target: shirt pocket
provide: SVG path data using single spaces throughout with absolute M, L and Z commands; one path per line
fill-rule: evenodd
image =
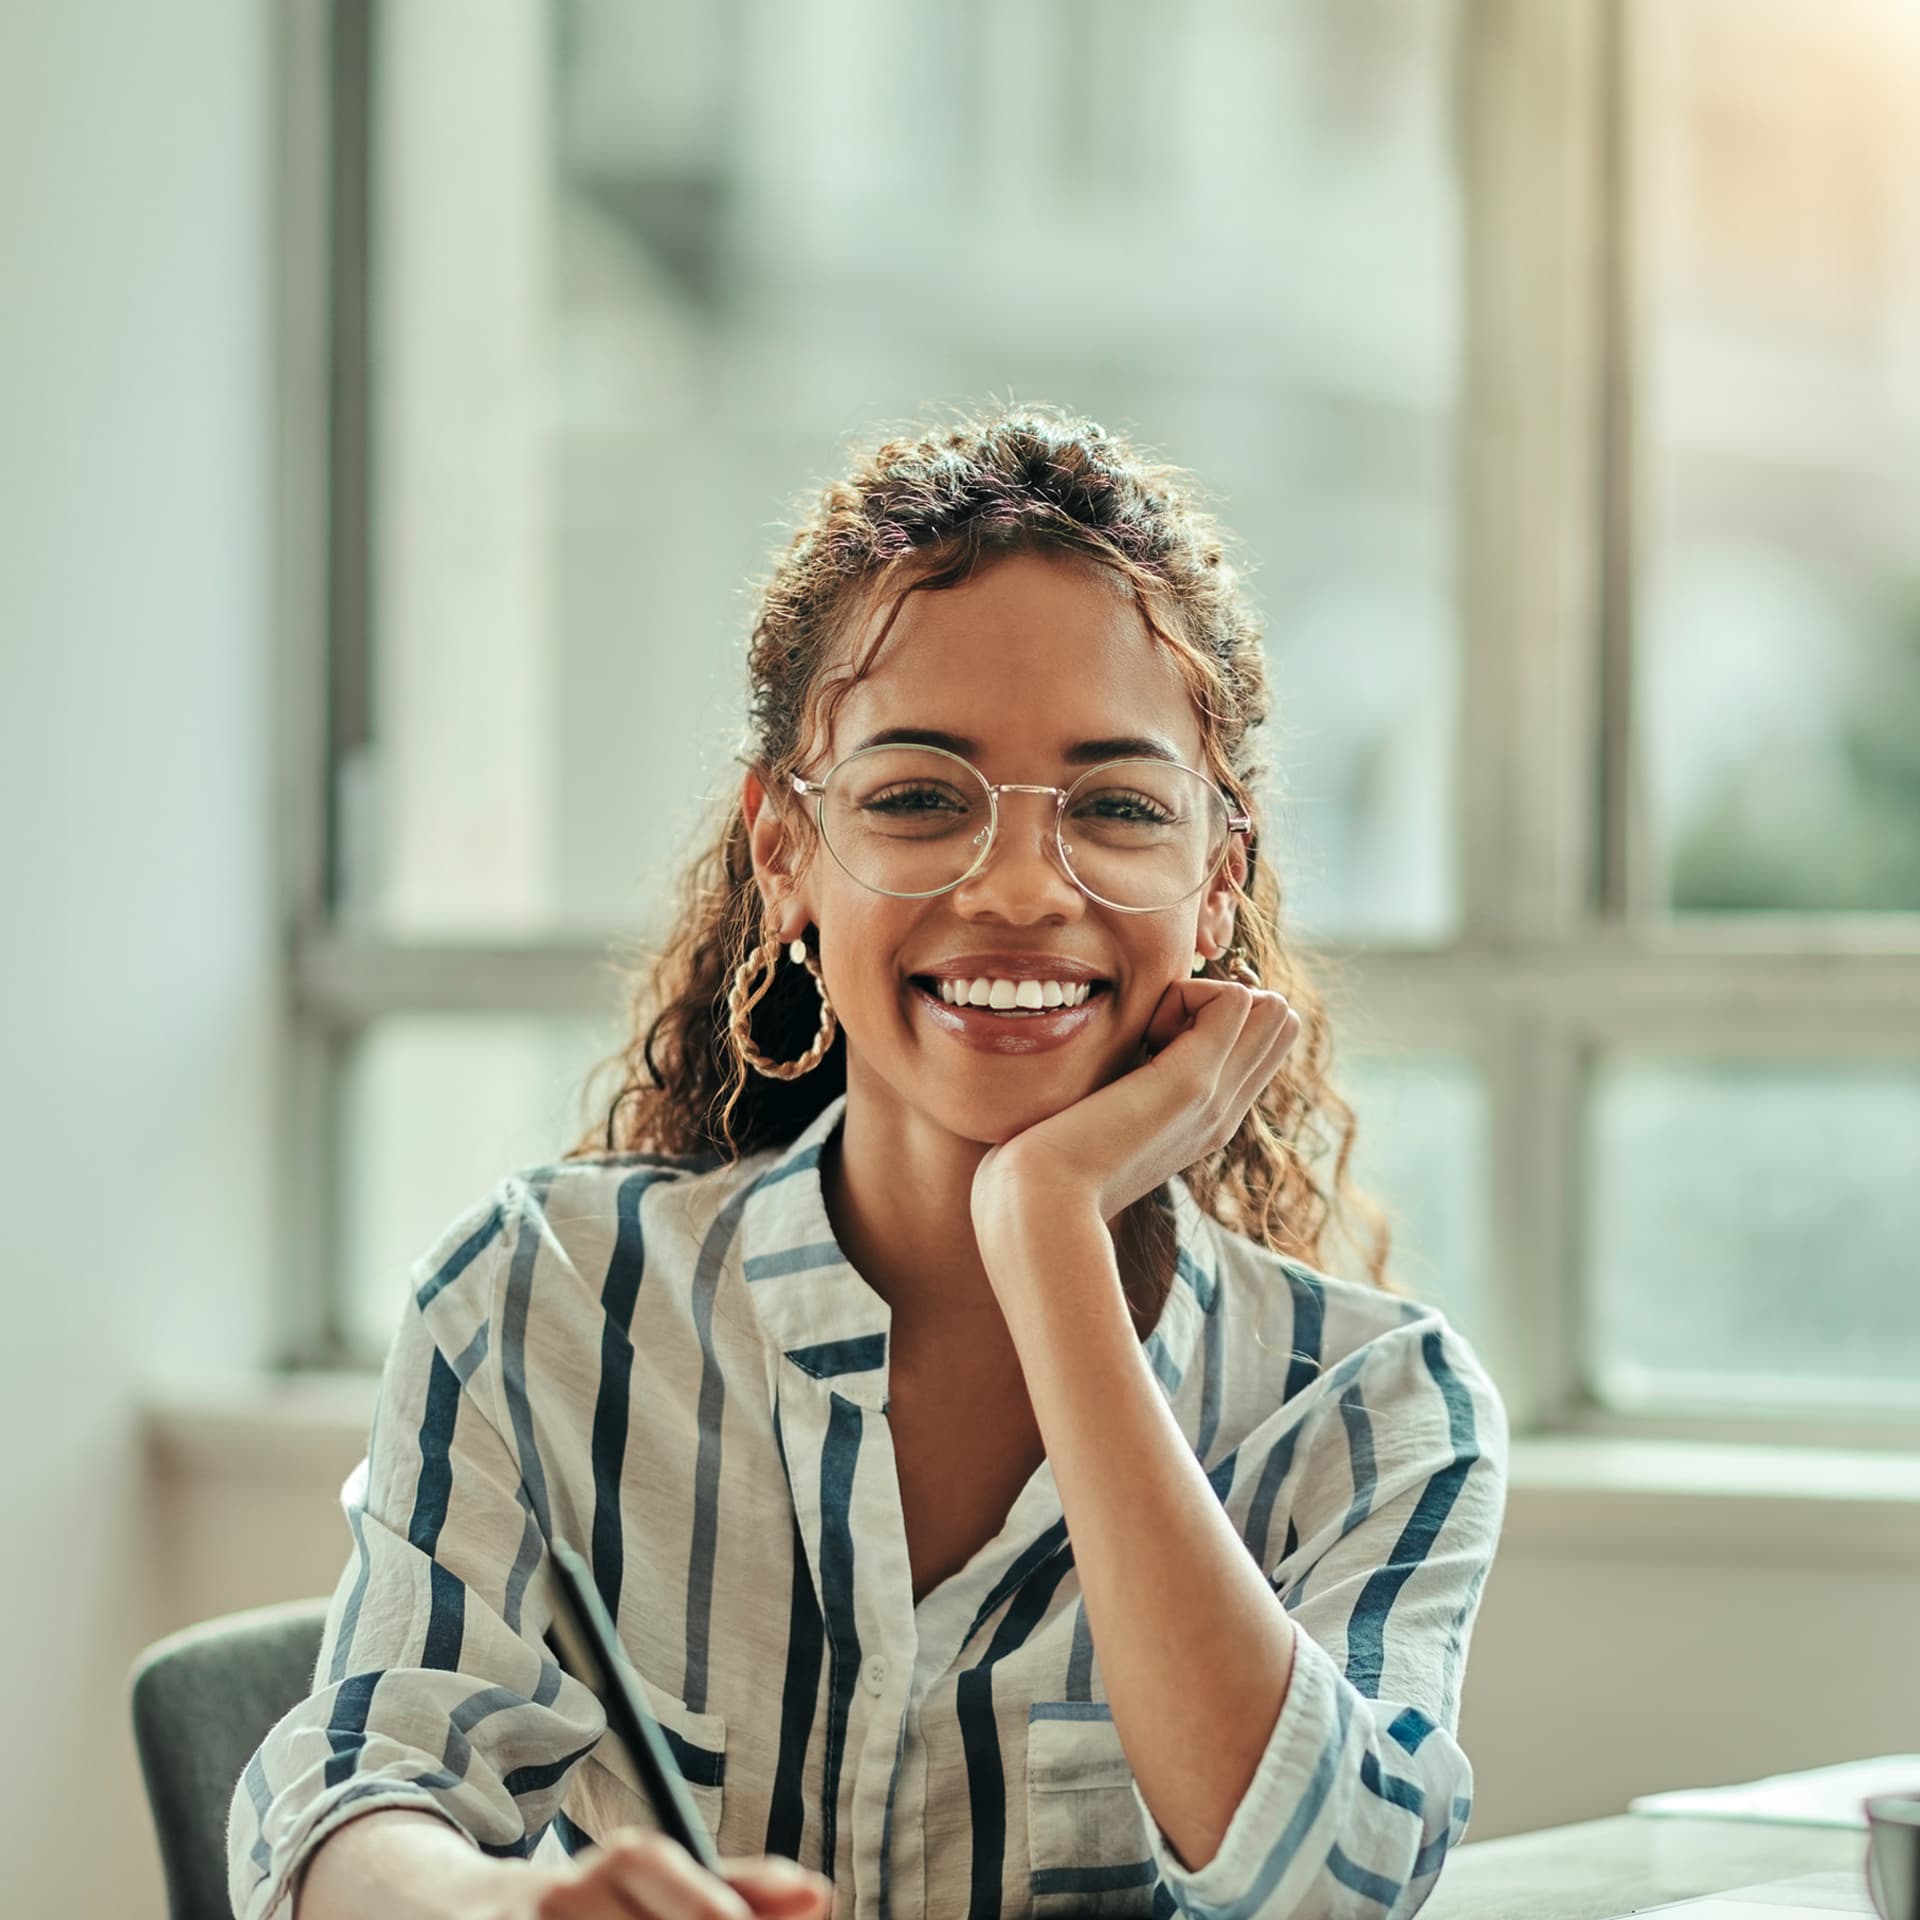
M 727 1725 L 721 1715 L 692 1711 L 676 1694 L 639 1674 L 642 1691 L 705 1826 L 718 1845 L 723 1814 Z M 610 1731 L 594 1748 L 585 1767 L 586 1804 L 582 1807 L 582 1823 L 596 1842 L 616 1828 L 628 1825 L 654 1831 L 662 1827 L 623 1741 Z
M 1158 1873 L 1127 1759 L 1104 1703 L 1039 1701 L 1030 1705 L 1027 1744 L 1027 1807 L 1031 1897 L 1036 1915 L 1151 1916 Z

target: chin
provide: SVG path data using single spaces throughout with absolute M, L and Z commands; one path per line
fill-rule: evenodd
M 858 1066 L 850 1057 L 849 1085 L 870 1078 L 870 1092 L 920 1116 L 954 1137 L 987 1146 L 1000 1145 L 1080 1101 L 1123 1075 L 1138 1060 L 1139 1035 L 1130 1038 L 1131 1057 L 1110 1057 L 1113 1045 L 1071 1061 L 1065 1052 L 1024 1059 L 955 1052 L 944 1059 L 916 1045 L 898 1053 L 886 1047 L 884 1066 L 877 1053 L 865 1055 Z
M 959 1137 L 990 1146 L 999 1145 L 1069 1107 L 1093 1089 L 1079 1088 L 1048 1095 L 1031 1089 L 1018 1093 L 1010 1088 L 999 1094 L 984 1090 L 938 1103 L 938 1110 L 931 1115 Z

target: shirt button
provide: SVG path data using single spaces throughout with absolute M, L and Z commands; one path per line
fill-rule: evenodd
M 886 1677 L 886 1661 L 882 1656 L 873 1655 L 864 1662 L 862 1673 L 863 1682 L 870 1694 L 877 1696 L 882 1692 Z

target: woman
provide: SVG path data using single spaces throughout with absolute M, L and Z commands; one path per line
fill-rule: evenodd
M 300 1920 L 367 1914 L 715 1915 L 1068 1913 L 1411 1913 L 1468 1819 L 1471 1772 L 1454 1738 L 1465 1649 L 1502 1517 L 1506 1428 L 1497 1394 L 1457 1333 L 1388 1284 L 1377 1226 L 1361 1284 L 1316 1270 L 1361 1205 L 1344 1180 L 1354 1120 L 1327 1083 L 1327 1022 L 1280 940 L 1277 876 L 1256 858 L 1253 738 L 1268 706 L 1258 628 L 1211 525 L 1176 479 L 1089 422 L 1026 408 L 879 445 L 825 493 L 774 569 L 753 628 L 751 753 L 637 1011 L 605 1127 L 558 1164 L 508 1177 L 424 1258 L 385 1373 L 367 1460 L 343 1494 L 355 1548 L 333 1603 L 313 1695 L 270 1733 L 235 1793 L 230 1845 L 235 1910 L 257 1920 L 297 1891 Z M 724 1881 L 657 1834 L 596 1702 L 545 1655 L 547 1541 L 583 1550 L 725 1860 Z

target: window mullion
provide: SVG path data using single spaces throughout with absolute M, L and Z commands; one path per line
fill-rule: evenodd
M 281 1145 L 288 1169 L 278 1202 L 280 1256 L 273 1277 L 273 1334 L 279 1363 L 292 1367 L 337 1366 L 346 1358 L 342 1324 L 343 1275 L 339 1272 L 338 1196 L 341 1155 L 340 1126 L 350 1035 L 302 1021 L 287 1040 Z
M 1464 690 L 1459 758 L 1464 958 L 1494 961 L 1515 947 L 1569 941 L 1593 929 L 1599 827 L 1604 471 L 1598 454 L 1605 369 L 1603 75 L 1599 66 L 1604 0 L 1466 0 L 1461 16 L 1458 136 L 1464 228 L 1465 329 L 1459 494 Z M 1477 1050 L 1489 1077 L 1492 1178 L 1486 1320 L 1489 1354 L 1517 1429 L 1551 1423 L 1576 1401 L 1580 1374 L 1577 1238 L 1583 1043 L 1554 1000 L 1475 995 L 1484 1016 Z
M 1600 79 L 1595 70 L 1600 0 L 1542 7 L 1531 0 L 1468 0 L 1462 18 L 1459 147 L 1464 215 L 1465 329 L 1459 492 L 1462 626 L 1465 664 L 1459 768 L 1463 847 L 1463 934 L 1475 944 L 1571 933 L 1589 921 L 1595 861 L 1603 476 L 1598 454 L 1603 374 Z
M 1639 924 L 1661 907 L 1653 893 L 1657 869 L 1644 838 L 1648 825 L 1641 786 L 1635 708 L 1635 622 L 1642 471 L 1639 459 L 1638 370 L 1644 363 L 1641 311 L 1641 234 L 1637 220 L 1635 104 L 1642 96 L 1633 64 L 1633 0 L 1617 0 L 1601 8 L 1597 34 L 1598 297 L 1603 318 L 1598 367 L 1600 481 L 1597 631 L 1598 665 L 1598 780 L 1594 886 L 1599 913 L 1609 924 Z
M 364 129 L 343 118 L 342 104 L 362 83 L 341 70 L 353 51 L 334 0 L 290 0 L 271 12 L 275 100 L 273 305 L 275 316 L 273 463 L 276 505 L 271 563 L 276 919 L 284 968 L 273 1204 L 278 1258 L 262 1282 L 267 1294 L 265 1345 L 277 1364 L 309 1364 L 333 1353 L 334 1120 L 340 1047 L 328 1021 L 311 1019 L 299 992 L 306 945 L 324 927 L 329 895 L 331 622 L 340 616 L 334 543 L 339 530 L 331 422 L 338 417 L 343 371 L 333 361 L 338 319 L 340 167 L 364 150 Z

